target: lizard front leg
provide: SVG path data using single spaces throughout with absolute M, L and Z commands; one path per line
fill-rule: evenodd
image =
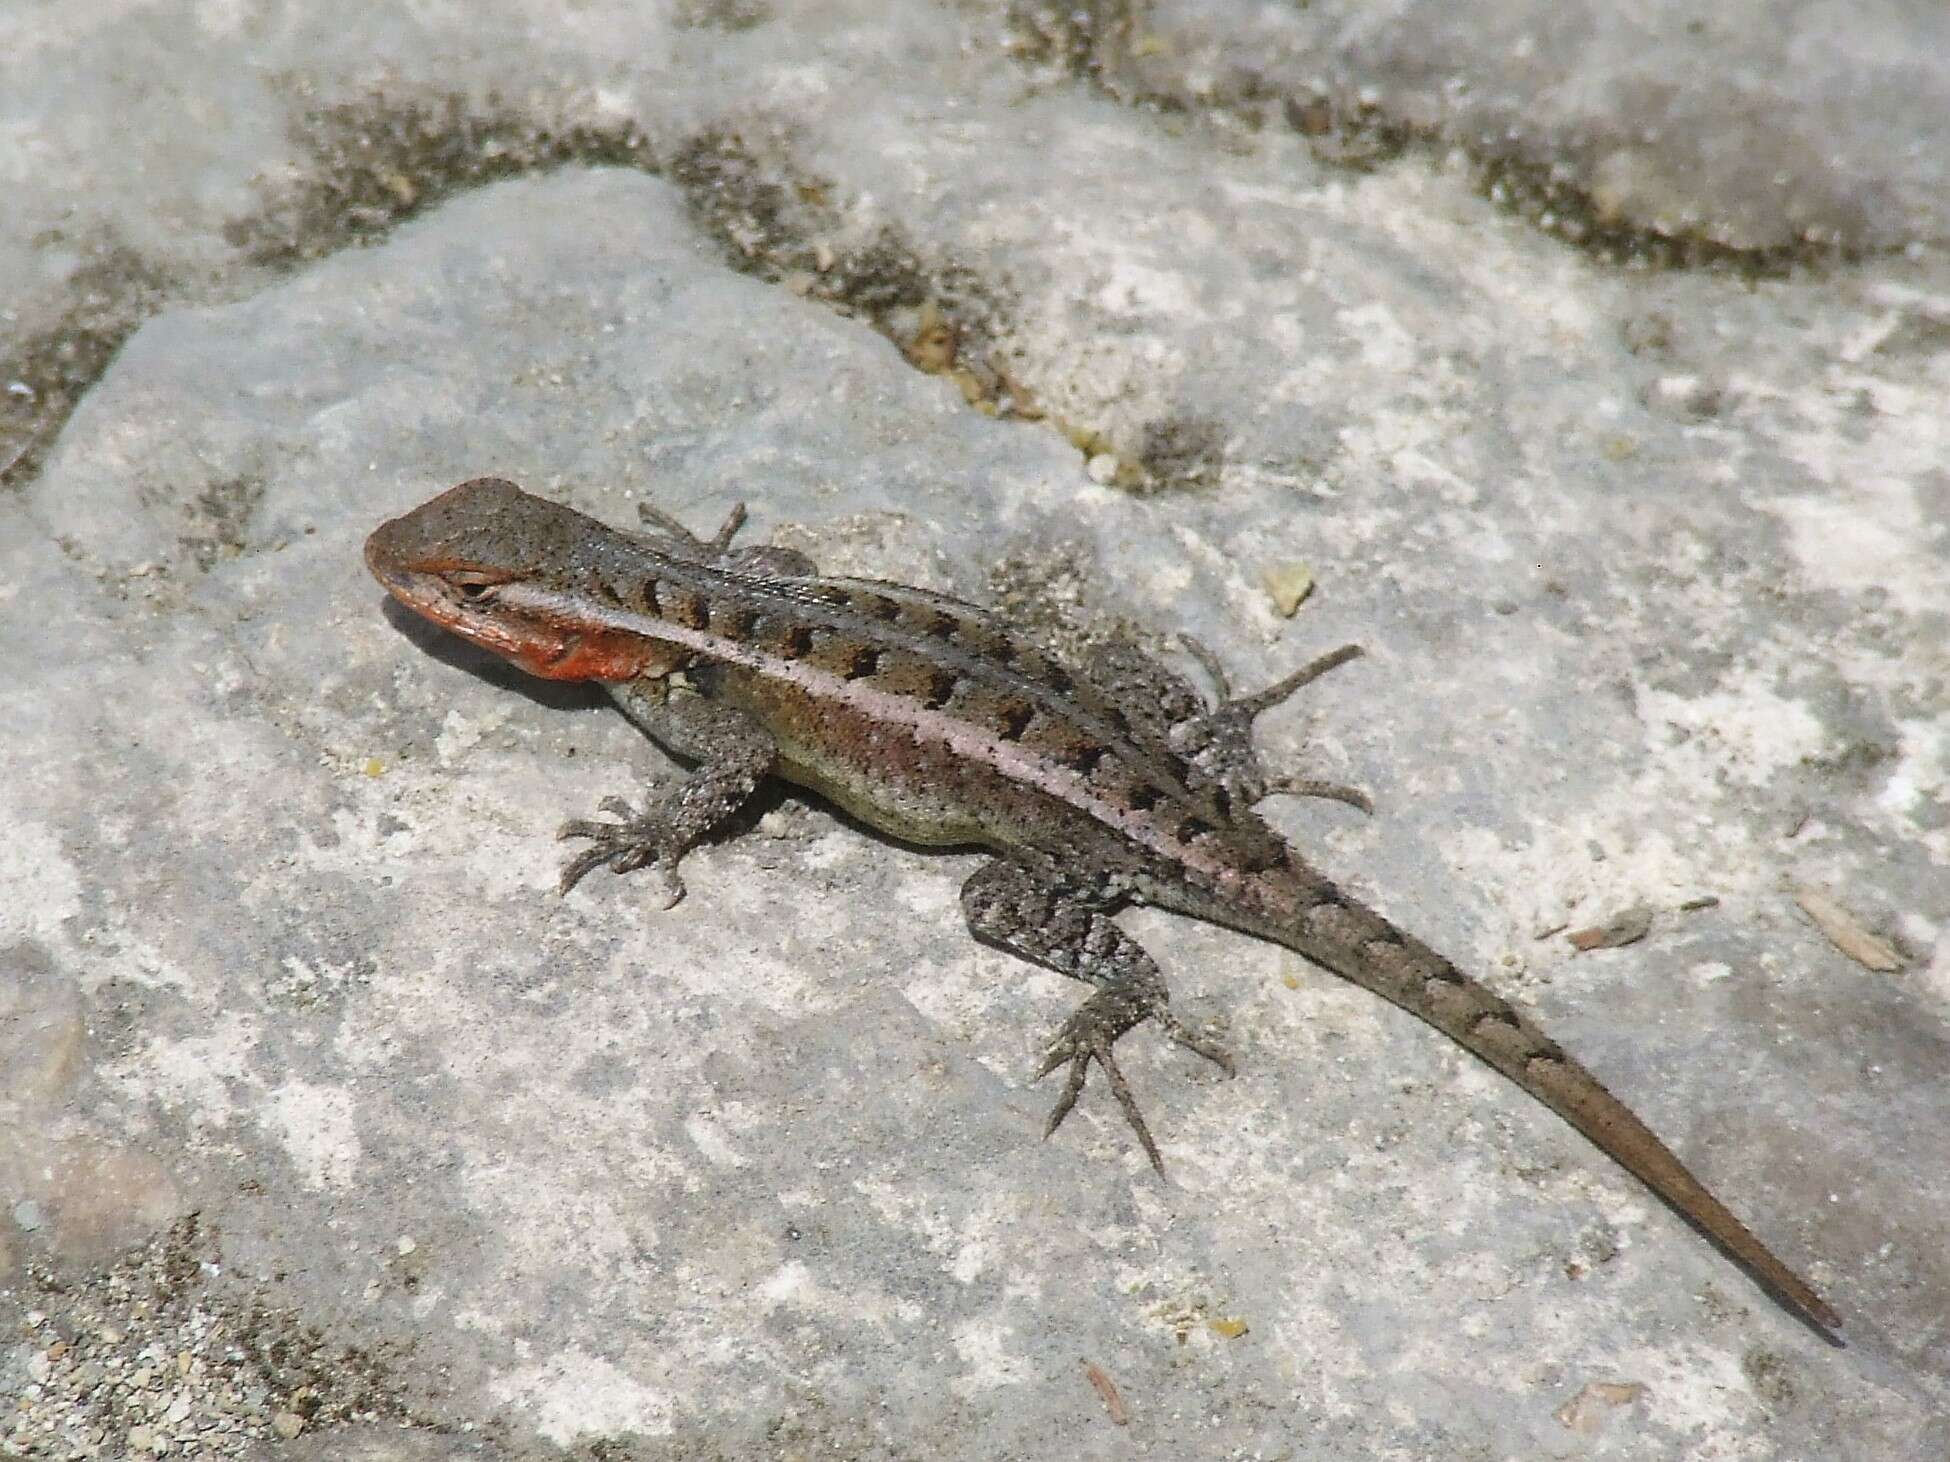
M 1144 1021 L 1155 1020 L 1173 1040 L 1233 1073 L 1232 1061 L 1223 1050 L 1190 1032 L 1169 1009 L 1169 992 L 1154 960 L 1107 915 L 1108 900 L 1063 887 L 1051 871 L 1036 871 L 1015 862 L 995 860 L 978 869 L 964 884 L 960 898 L 969 928 L 976 937 L 1024 959 L 1094 985 L 1097 989 L 1061 1028 L 1035 1078 L 1039 1079 L 1067 1062 L 1067 1084 L 1047 1120 L 1045 1137 L 1053 1133 L 1070 1113 L 1083 1089 L 1091 1062 L 1100 1066 L 1122 1111 L 1155 1169 L 1163 1176 L 1163 1161 L 1129 1086 L 1113 1057 L 1114 1042 Z
M 648 502 L 638 503 L 639 519 L 661 530 L 669 542 L 662 546 L 681 549 L 684 556 L 745 572 L 788 578 L 813 576 L 818 570 L 810 557 L 796 550 L 775 545 L 762 545 L 733 549 L 730 544 L 748 517 L 744 503 L 736 503 L 712 539 L 701 539 L 676 518 Z
M 698 763 L 697 770 L 673 791 L 637 810 L 619 796 L 604 799 L 599 808 L 618 820 L 573 819 L 562 826 L 558 838 L 588 838 L 592 844 L 565 863 L 558 890 L 565 894 L 593 869 L 606 865 L 619 874 L 649 865 L 660 875 L 666 907 L 676 904 L 685 891 L 676 867 L 686 852 L 745 804 L 779 760 L 772 737 L 742 711 L 689 693 L 675 692 L 666 678 L 658 677 L 609 686 L 612 695 L 630 719 L 666 749 Z

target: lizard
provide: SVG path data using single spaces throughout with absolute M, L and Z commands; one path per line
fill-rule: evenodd
M 1841 1345 L 1839 1314 L 1735 1217 L 1634 1113 L 1517 1008 L 1317 871 L 1253 809 L 1274 794 L 1328 797 L 1366 808 L 1361 793 L 1329 782 L 1268 776 L 1250 741 L 1255 718 L 1360 650 L 1344 645 L 1254 695 L 1232 696 L 1215 656 L 1187 638 L 1218 694 L 1211 705 L 1163 663 L 1108 660 L 1088 674 L 975 604 L 894 582 L 820 574 L 806 554 L 776 545 L 732 546 L 746 513 L 741 503 L 709 540 L 645 503 L 643 533 L 620 530 L 491 476 L 465 481 L 371 532 L 363 557 L 380 584 L 407 608 L 543 679 L 596 681 L 643 733 L 696 769 L 658 803 L 603 799 L 603 817 L 568 820 L 559 836 L 586 844 L 562 868 L 561 893 L 598 868 L 653 871 L 667 905 L 683 896 L 678 863 L 776 776 L 820 794 L 875 829 L 913 844 L 984 849 L 990 855 L 964 882 L 960 909 L 977 940 L 1093 987 L 1050 1044 L 1036 1079 L 1066 1071 L 1044 1138 L 1062 1126 L 1096 1066 L 1150 1163 L 1163 1177 L 1164 1159 L 1114 1054 L 1116 1042 L 1143 1024 L 1231 1074 L 1228 1052 L 1177 1018 L 1158 964 L 1111 916 L 1132 903 L 1169 910 L 1286 947 L 1421 1018 L 1568 1121 L 1825 1340 Z

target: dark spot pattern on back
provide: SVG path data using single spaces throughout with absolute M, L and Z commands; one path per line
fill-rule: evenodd
M 1087 678 L 1061 664 L 1032 640 L 1023 640 L 977 611 L 961 612 L 949 604 L 864 583 L 851 585 L 814 581 L 765 591 L 807 606 L 832 606 L 836 619 L 817 610 L 796 614 L 782 603 L 776 615 L 759 602 L 751 619 L 733 618 L 727 605 L 700 602 L 724 619 L 721 634 L 850 683 L 870 681 L 877 693 L 909 700 L 917 709 L 936 713 L 953 704 L 957 716 L 1003 743 L 1018 744 L 1048 765 L 1072 770 L 1104 795 L 1140 813 L 1168 807 L 1167 824 L 1197 813 L 1185 837 L 1208 837 L 1234 821 L 1234 800 L 1164 744 L 1143 707 L 1127 710 Z M 669 604 L 678 591 L 667 576 L 661 587 L 669 617 L 683 619 L 687 606 Z
M 658 591 L 659 587 L 658 581 L 654 576 L 643 580 L 637 587 L 637 605 L 645 613 L 656 616 L 661 614 Z
M 694 590 L 684 589 L 670 595 L 665 617 L 674 623 L 693 630 L 705 630 L 710 622 L 711 604 L 708 598 Z
M 743 641 L 749 637 L 757 621 L 757 612 L 748 605 L 733 600 L 713 606 L 712 628 L 714 632 L 732 640 Z
M 1253 872 L 1265 872 L 1279 866 L 1282 860 L 1282 849 L 1277 839 L 1270 836 L 1256 836 L 1249 833 L 1242 836 L 1243 857 L 1247 868 Z
M 1196 816 L 1186 816 L 1180 820 L 1173 832 L 1174 839 L 1182 844 L 1188 844 L 1196 838 L 1210 834 L 1213 830 L 1211 824 Z
M 1014 741 L 1021 738 L 1036 715 L 1035 706 L 1026 700 L 1012 700 L 1004 703 L 1001 709 L 1001 733 L 1004 739 Z
M 958 677 L 949 670 L 938 668 L 930 671 L 926 693 L 923 697 L 923 705 L 930 710 L 938 709 L 945 705 L 952 696 L 958 683 Z
M 1084 742 L 1059 753 L 1060 758 L 1073 769 L 1087 777 L 1109 753 L 1109 749 L 1098 742 Z

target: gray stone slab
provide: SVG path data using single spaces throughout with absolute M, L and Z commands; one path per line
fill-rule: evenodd
M 1841 5 L 1754 0 L 1701 8 L 1672 3 L 1447 5 L 1435 0 L 1278 6 L 1235 0 L 1164 0 L 1155 6 L 1024 4 L 1026 50 L 1077 59 L 1116 95 L 1226 114 L 1318 138 L 1323 157 L 1365 161 L 1408 138 L 1461 149 L 1489 166 L 1500 191 L 1550 228 L 1584 240 L 1638 234 L 1763 252 L 1808 246 L 1880 251 L 1943 239 L 1950 125 L 1950 16 L 1932 4 Z M 1348 125 L 1371 135 L 1350 144 L 1338 133 Z
M 0 275 L 20 302 L 12 360 L 44 363 L 158 310 L 82 383 L 0 501 L 0 734 L 19 773 L 1 782 L 0 1265 L 20 1320 L 0 1358 L 15 1446 L 200 1442 L 217 1455 L 1554 1455 L 1934 1456 L 1944 1443 L 1946 901 L 1944 546 L 1950 277 L 1929 251 L 1826 277 L 1620 272 L 1564 248 L 1425 158 L 1353 178 L 1291 130 L 1245 135 L 1222 109 L 1165 118 L 1015 54 L 993 17 L 932 8 L 682 6 L 668 17 L 479 6 L 467 22 L 380 20 L 388 77 L 325 12 L 150 8 L 133 31 L 84 6 L 15 19 L 13 131 L 74 170 L 0 223 Z M 1175 1173 L 1158 1184 L 1099 1091 L 1051 1143 L 1026 1071 L 1077 991 L 970 942 L 955 902 L 973 857 L 898 849 L 791 797 L 686 865 L 691 896 L 671 912 L 607 875 L 556 900 L 557 822 L 674 771 L 592 695 L 536 684 L 387 610 L 357 559 L 370 526 L 458 479 L 494 471 L 623 525 L 644 498 L 707 528 L 733 503 L 832 569 L 904 577 L 1088 635 L 1196 631 L 1252 686 L 1345 639 L 1370 650 L 1264 727 L 1269 758 L 1369 787 L 1380 812 L 1276 804 L 1275 819 L 1334 874 L 1533 1009 L 1848 1316 L 1851 1348 L 1824 1348 L 1552 1117 L 1418 1023 L 1272 949 L 1150 913 L 1129 917 L 1193 1015 L 1222 1023 L 1243 1067 L 1229 1083 L 1142 1039 L 1126 1058 Z M 167 266 L 116 304 L 73 298 L 94 251 L 91 230 Z M 1851 962 L 1794 899 L 1815 886 L 1898 952 L 1893 972 Z M 1639 943 L 1577 955 L 1563 933 L 1652 909 Z M 1301 567 L 1317 588 L 1290 620 L 1267 585 Z M 194 56 L 237 125 L 198 112 Z M 131 45 L 165 82 L 135 85 Z

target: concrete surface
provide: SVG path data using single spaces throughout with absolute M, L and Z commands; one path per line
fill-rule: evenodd
M 1468 35 L 1416 23 L 1420 8 L 682 4 L 360 8 L 91 1 L 0 16 L 0 679 L 0 1396 L 0 1444 L 25 1457 L 532 1458 L 1052 1456 L 1940 1458 L 1950 1446 L 1950 1048 L 1950 571 L 1950 270 L 1941 247 L 1941 21 L 1892 6 L 1844 25 L 1832 8 L 1745 6 L 1691 32 L 1680 8 L 1491 7 Z M 1536 1012 L 1848 1318 L 1846 1350 L 1808 1335 L 1566 1127 L 1411 1019 L 1273 949 L 1156 914 L 1129 915 L 1192 1014 L 1221 1026 L 1242 1064 L 1230 1083 L 1144 1038 L 1126 1056 L 1176 1180 L 1158 1183 L 1099 1090 L 1051 1143 L 1026 1072 L 1078 991 L 968 940 L 955 901 L 972 857 L 901 849 L 785 795 L 685 866 L 691 896 L 671 912 L 607 874 L 557 900 L 555 825 L 674 770 L 590 695 L 533 683 L 388 611 L 357 559 L 371 525 L 458 479 L 493 471 L 625 525 L 643 497 L 707 527 L 732 503 L 827 566 L 985 597 L 1061 639 L 1205 637 L 1249 687 L 1347 639 L 1370 650 L 1263 727 L 1268 759 L 1368 787 L 1379 811 L 1274 803 L 1277 823 L 1356 889 Z M 1579 954 L 1567 936 L 1649 910 L 1638 942 Z M 1835 145 L 1802 148 L 1787 120 L 1811 96 Z M 1482 143 L 1504 115 L 1532 119 L 1509 150 Z M 1275 585 L 1315 584 L 1290 618 Z

